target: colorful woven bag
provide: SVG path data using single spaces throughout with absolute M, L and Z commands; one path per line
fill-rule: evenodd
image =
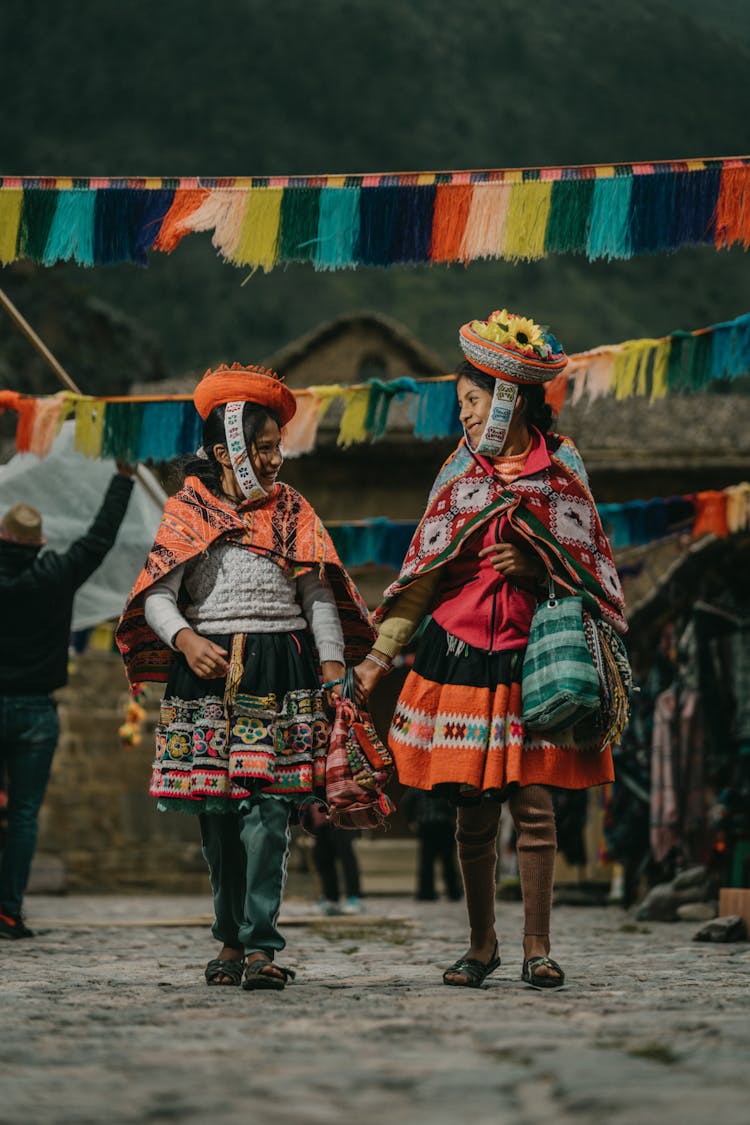
M 586 638 L 582 598 L 575 596 L 557 597 L 551 581 L 548 597 L 538 605 L 533 617 L 522 670 L 522 688 L 523 722 L 529 732 L 547 738 L 577 725 L 597 714 L 601 705 L 601 680 Z
M 378 736 L 369 713 L 354 703 L 354 675 L 349 669 L 341 697 L 336 700 L 336 712 L 326 762 L 325 789 L 330 821 L 339 828 L 378 828 L 394 810 L 395 806 L 383 790 L 393 768 L 393 758 Z
M 607 745 L 619 743 L 629 718 L 630 700 L 633 688 L 632 671 L 623 641 L 610 624 L 599 619 L 594 619 L 584 610 L 583 620 L 586 639 L 600 681 L 600 703 L 598 711 L 574 725 L 566 741 L 580 749 L 601 749 Z

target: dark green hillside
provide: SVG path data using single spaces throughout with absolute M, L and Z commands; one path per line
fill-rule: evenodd
M 674 0 L 675 6 L 705 28 L 712 36 L 724 39 L 729 49 L 733 50 L 737 42 L 750 43 L 750 6 L 746 0 L 713 0 L 709 5 L 703 0 Z
M 115 4 L 84 0 L 66 6 L 38 0 L 4 0 L 0 52 L 0 167 L 7 174 L 250 174 L 451 168 L 724 155 L 750 150 L 747 120 L 750 37 L 741 37 L 741 9 L 729 52 L 726 24 L 675 0 L 591 0 L 561 4 L 554 0 L 479 0 L 467 7 L 448 0 L 406 4 L 398 0 L 219 0 L 210 6 L 190 0 L 133 0 Z M 594 266 L 572 258 L 517 266 L 495 263 L 452 269 L 369 271 L 320 276 L 304 265 L 250 279 L 217 261 L 207 236 L 191 236 L 169 260 L 157 255 L 146 273 L 128 266 L 88 272 L 67 267 L 53 271 L 138 318 L 160 337 L 171 368 L 200 368 L 218 357 L 261 357 L 320 320 L 365 306 L 399 317 L 452 361 L 457 323 L 503 302 L 553 325 L 570 348 L 708 323 L 750 310 L 750 260 L 743 253 L 683 252 L 674 257 Z M 15 266 L 1 279 L 12 293 Z
M 478 0 L 470 6 L 439 0 L 403 4 L 400 0 L 221 0 L 209 5 L 191 0 L 78 0 L 73 4 L 51 4 L 46 0 L 4 0 L 1 83 L 5 106 L 15 99 L 19 111 L 3 115 L 2 158 L 4 171 L 94 174 L 275 174 L 647 159 L 730 153 L 746 133 L 738 92 L 745 88 L 747 57 L 728 55 L 718 30 L 713 37 L 686 16 L 677 0 L 590 0 L 561 4 L 556 0 Z

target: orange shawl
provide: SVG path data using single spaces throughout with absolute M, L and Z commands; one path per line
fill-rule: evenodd
M 366 606 L 342 564 L 326 529 L 310 504 L 293 488 L 283 483 L 277 484 L 266 503 L 231 507 L 213 494 L 197 477 L 187 477 L 181 490 L 167 501 L 159 530 L 144 567 L 135 583 L 116 631 L 116 641 L 125 663 L 126 673 L 132 686 L 145 681 L 166 682 L 174 652 L 156 636 L 147 623 L 143 611 L 144 596 L 154 583 L 177 567 L 205 551 L 220 538 L 273 560 L 291 577 L 297 577 L 316 566 L 328 580 L 334 593 L 344 635 L 346 663 L 356 663 L 368 651 L 374 636 Z

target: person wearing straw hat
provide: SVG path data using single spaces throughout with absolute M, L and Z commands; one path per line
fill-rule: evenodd
M 79 588 L 94 573 L 112 547 L 126 513 L 133 486 L 131 467 L 120 464 L 90 529 L 65 551 L 42 550 L 46 543 L 39 511 L 26 503 L 16 503 L 0 520 L 0 614 L 3 642 L 0 652 L 0 777 L 4 771 L 7 780 L 8 822 L 7 838 L 0 863 L 0 938 L 13 940 L 35 936 L 23 919 L 22 906 L 36 845 L 39 812 L 45 793 L 60 729 L 53 692 L 67 683 L 69 643 L 74 596 Z
M 195 390 L 194 403 L 203 420 L 203 446 L 186 466 L 183 487 L 168 501 L 153 548 L 131 594 L 116 634 L 131 683 L 166 681 L 150 787 L 160 809 L 197 813 L 214 896 L 214 936 L 223 946 L 205 968 L 206 981 L 213 985 L 241 985 L 246 989 L 282 989 L 294 973 L 274 961 L 286 944 L 277 924 L 285 880 L 292 809 L 324 794 L 325 757 L 330 729 L 330 692 L 339 693 L 346 663 L 362 658 L 374 636 L 366 609 L 313 508 L 297 491 L 277 480 L 282 463 L 282 430 L 295 414 L 296 398 L 274 371 L 235 364 L 208 371 Z
M 458 806 L 457 839 L 470 927 L 470 949 L 443 974 L 444 984 L 476 988 L 501 964 L 495 922 L 496 841 L 501 805 L 507 801 L 516 830 L 525 919 L 522 968 L 524 982 L 538 988 L 561 987 L 565 972 L 550 955 L 549 923 L 556 844 L 551 787 L 581 789 L 613 780 L 611 752 L 572 750 L 529 735 L 521 720 L 521 666 L 537 601 L 552 578 L 559 592 L 576 593 L 585 584 L 589 608 L 624 633 L 622 589 L 577 450 L 569 440 L 549 431 L 552 417 L 543 386 L 563 370 L 568 360 L 556 339 L 529 319 L 501 310 L 461 327 L 459 340 L 465 359 L 458 370 L 456 386 L 464 437 L 439 473 L 398 579 L 386 592 L 374 618 L 380 629 L 373 649 L 355 671 L 362 702 L 429 614 L 395 711 L 389 739 L 402 784 L 451 796 Z

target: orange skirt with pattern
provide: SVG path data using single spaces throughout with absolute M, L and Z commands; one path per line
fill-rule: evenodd
M 421 639 L 414 665 L 405 682 L 394 713 L 388 741 L 395 758 L 400 783 L 427 791 L 446 783 L 482 793 L 504 791 L 511 783 L 523 786 L 536 784 L 567 789 L 582 789 L 614 781 L 613 761 L 609 746 L 602 751 L 583 751 L 528 736 L 521 720 L 521 670 L 524 651 L 510 650 L 492 653 L 458 642 L 432 620 Z

